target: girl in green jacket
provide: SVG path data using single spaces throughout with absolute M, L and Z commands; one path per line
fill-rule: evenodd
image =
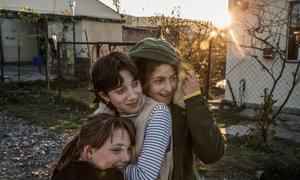
M 150 38 L 146 38 L 137 43 L 128 53 L 133 58 L 139 70 L 139 76 L 142 86 L 144 94 L 160 102 L 168 104 L 171 110 L 172 120 L 173 157 L 173 168 L 172 179 L 176 180 L 183 179 L 200 179 L 194 164 L 196 158 L 207 164 L 215 162 L 222 157 L 224 150 L 224 138 L 214 121 L 212 114 L 205 99 L 202 95 L 200 89 L 200 85 L 192 71 L 185 71 L 183 76 L 178 74 L 178 70 L 181 65 L 181 60 L 179 54 L 175 48 L 167 42 L 161 39 Z M 178 100 L 183 102 L 174 104 L 174 98 Z M 177 94 L 181 94 L 182 99 L 177 98 Z

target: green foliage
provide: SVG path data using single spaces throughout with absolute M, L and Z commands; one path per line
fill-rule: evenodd
M 22 8 L 21 8 L 18 13 L 20 19 L 26 22 L 30 23 L 34 23 L 38 21 L 41 17 L 41 15 L 40 14 L 33 11 L 34 10 L 26 6 Z

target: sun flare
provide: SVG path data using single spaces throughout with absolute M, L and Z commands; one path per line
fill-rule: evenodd
M 215 19 L 216 19 L 214 24 L 218 29 L 222 29 L 230 26 L 232 19 L 232 18 L 229 12 L 227 10 L 226 12 L 221 14 L 217 14 Z

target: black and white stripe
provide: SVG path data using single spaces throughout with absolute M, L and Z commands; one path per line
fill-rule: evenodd
M 171 132 L 171 116 L 169 108 L 165 105 L 157 105 L 151 113 L 145 133 L 144 142 L 137 164 L 131 164 L 127 166 L 124 172 L 125 179 L 136 180 L 153 180 L 157 179 L 163 159 L 170 142 Z

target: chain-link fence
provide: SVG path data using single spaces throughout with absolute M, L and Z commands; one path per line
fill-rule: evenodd
M 126 51 L 136 43 L 134 42 L 75 42 L 75 48 L 73 42 L 58 42 L 57 45 L 56 57 L 53 62 L 54 66 L 52 64 L 51 68 L 55 68 L 56 73 L 58 78 L 74 80 L 75 79 L 86 79 L 88 76 L 88 69 L 98 58 L 112 50 L 121 49 Z M 74 58 L 74 48 L 77 52 Z
M 292 89 L 294 81 L 293 77 L 295 73 L 297 66 L 298 62 L 283 62 L 279 58 L 269 59 L 270 60 L 264 59 L 258 60 L 246 56 L 242 58 L 232 57 L 227 58 L 226 76 L 227 82 L 225 97 L 225 99 L 234 102 L 237 106 L 241 106 L 245 104 L 261 105 L 264 101 L 264 94 L 265 88 L 269 92 L 274 88 L 273 98 L 276 102 L 274 106 L 279 107 L 288 99 L 284 108 L 299 109 L 300 105 L 300 85 L 296 84 L 294 88 L 292 93 L 290 93 Z M 277 77 L 280 77 L 276 86 L 274 87 Z M 299 78 L 299 73 L 295 76 Z
M 61 93 L 63 80 L 79 80 L 88 81 L 89 73 L 89 69 L 98 58 L 104 55 L 113 50 L 120 49 L 126 51 L 136 43 L 134 42 L 57 42 L 57 48 L 55 54 L 52 58 L 53 62 L 52 60 L 50 67 L 52 73 L 54 72 L 56 73 L 58 82 L 57 86 L 59 90 L 59 94 Z M 74 54 L 74 50 L 79 53 Z

